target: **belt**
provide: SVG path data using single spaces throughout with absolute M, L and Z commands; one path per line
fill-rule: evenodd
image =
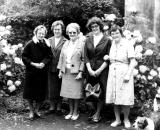
M 129 64 L 129 62 L 125 61 L 127 62 L 119 60 L 110 60 L 110 64 L 114 63 L 118 63 Z

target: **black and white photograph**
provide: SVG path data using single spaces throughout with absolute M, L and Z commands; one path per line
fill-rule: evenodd
M 0 130 L 160 130 L 160 9 L 160 0 L 0 0 Z

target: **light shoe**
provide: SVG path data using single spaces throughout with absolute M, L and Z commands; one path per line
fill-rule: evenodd
M 71 120 L 77 120 L 79 116 L 79 114 L 75 115 L 74 114 L 71 118 Z
M 116 127 L 120 125 L 121 125 L 121 121 L 114 121 L 111 125 L 112 127 Z
M 131 126 L 131 125 L 130 121 L 124 121 L 124 124 L 125 128 L 130 128 Z
M 66 120 L 71 119 L 72 115 L 70 114 L 66 115 L 65 118 Z

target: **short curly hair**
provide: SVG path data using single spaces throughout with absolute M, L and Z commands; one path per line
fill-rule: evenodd
M 75 23 L 71 23 L 67 25 L 66 30 L 66 34 L 68 35 L 69 28 L 73 28 L 76 29 L 76 30 L 79 35 L 80 31 L 80 27 L 79 24 Z
M 33 32 L 35 36 L 36 35 L 37 35 L 38 30 L 43 29 L 45 30 L 45 36 L 47 33 L 47 29 L 44 25 L 40 25 L 36 27 Z
M 90 18 L 88 21 L 86 27 L 89 28 L 87 29 L 91 31 L 91 25 L 96 24 L 98 24 L 100 26 L 100 30 L 103 31 L 103 28 L 104 24 L 102 20 L 98 17 L 95 16 L 95 17 Z
M 54 22 L 53 21 L 51 28 L 52 32 L 53 31 L 55 26 L 60 25 L 61 25 L 62 31 L 66 30 L 65 29 L 65 28 L 64 24 L 62 20 L 58 20 Z

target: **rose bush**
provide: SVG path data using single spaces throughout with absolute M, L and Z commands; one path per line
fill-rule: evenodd
M 7 41 L 8 38 L 12 32 L 12 27 L 9 25 L 5 27 L 4 26 L 0 26 L 0 97 L 13 95 L 20 91 L 21 90 L 23 86 L 24 74 L 24 67 L 23 63 L 21 59 L 21 53 L 23 49 L 23 45 L 19 43 L 20 44 L 14 45 L 13 45 Z

